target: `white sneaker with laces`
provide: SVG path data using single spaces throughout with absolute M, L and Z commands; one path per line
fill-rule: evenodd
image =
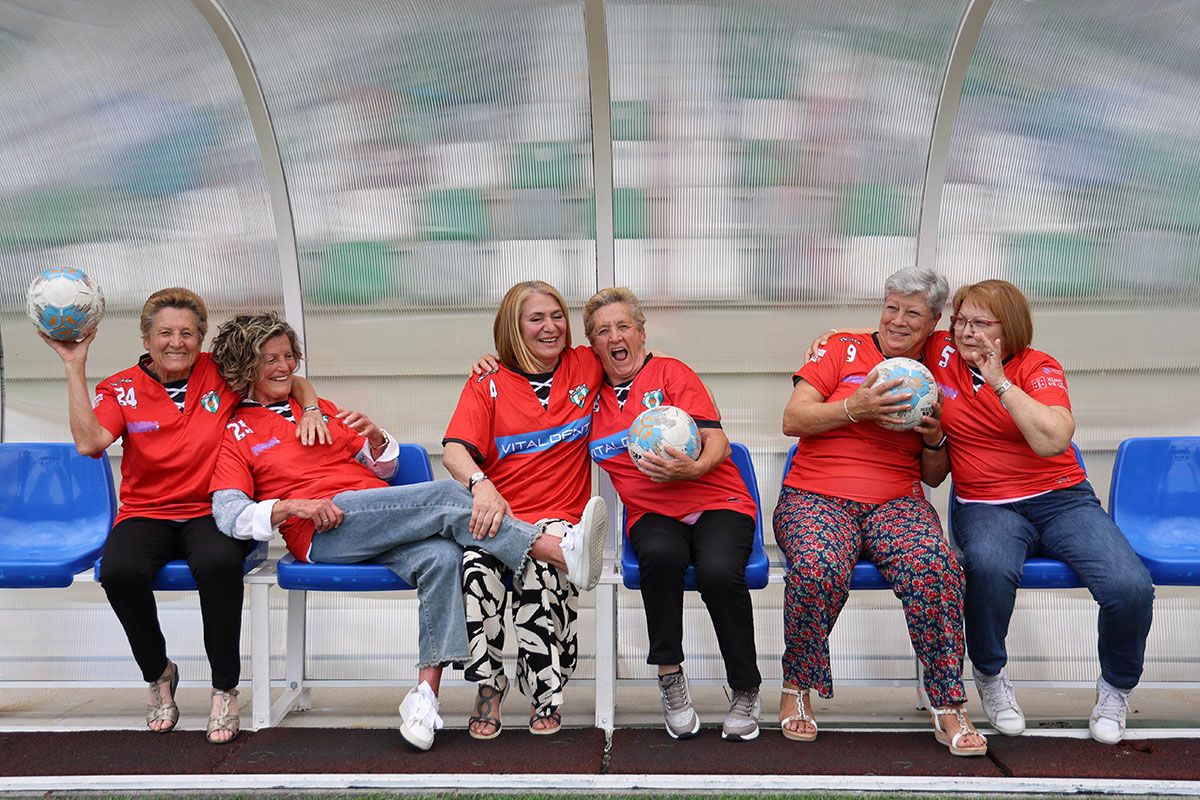
M 1089 729 L 1092 739 L 1107 744 L 1118 744 L 1124 736 L 1129 702 L 1129 691 L 1119 689 L 1109 684 L 1102 677 L 1097 680 L 1097 701 L 1089 720 Z
M 1004 669 L 997 676 L 987 676 L 977 670 L 973 670 L 974 681 L 980 697 L 984 712 L 990 723 L 997 732 L 1009 736 L 1018 736 L 1024 732 L 1026 725 L 1025 718 L 1015 698 L 1015 693 Z
M 438 699 L 427 682 L 423 681 L 420 685 L 410 690 L 399 707 L 399 713 L 401 718 L 400 733 L 408 743 L 421 750 L 429 750 L 433 743 L 436 730 L 442 729 L 444 724 L 440 716 Z
M 607 506 L 603 498 L 595 496 L 588 501 L 579 523 L 575 525 L 564 523 L 561 548 L 567 569 L 567 579 L 582 591 L 590 591 L 598 584 L 603 565 L 603 550 L 606 538 L 608 521 Z

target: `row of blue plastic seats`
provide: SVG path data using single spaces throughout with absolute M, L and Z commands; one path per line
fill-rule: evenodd
M 70 443 L 0 443 L 0 588 L 61 587 L 70 585 L 76 574 L 94 566 L 98 570 L 98 558 L 116 512 L 114 484 L 108 458 L 82 458 Z M 1159 585 L 1200 585 L 1200 437 L 1128 438 L 1118 449 L 1110 488 L 1109 511 Z M 278 563 L 278 584 L 285 589 L 364 591 L 411 588 L 383 565 L 302 564 L 287 556 Z M 1027 561 L 1022 585 L 1028 588 L 1069 588 L 1083 585 L 1065 563 L 1036 557 Z M 403 444 L 394 484 L 408 484 L 433 479 L 427 452 L 421 445 Z M 768 583 L 771 564 L 764 548 L 762 514 L 758 510 L 754 548 L 747 566 L 747 583 L 755 589 Z M 154 588 L 182 590 L 195 588 L 185 562 L 179 561 L 164 567 Z M 762 497 L 748 449 L 741 443 L 732 443 L 733 460 L 754 498 Z M 871 563 L 860 561 L 853 574 L 852 589 L 884 589 L 891 588 Z M 639 586 L 638 564 L 630 548 L 622 547 L 623 584 L 635 590 Z M 262 542 L 246 559 L 246 572 L 265 561 L 268 548 Z M 686 578 L 689 588 L 696 586 L 691 568 Z

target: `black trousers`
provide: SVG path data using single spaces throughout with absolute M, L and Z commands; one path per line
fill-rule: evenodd
M 639 563 L 643 604 L 645 609 L 650 647 L 647 663 L 657 665 L 683 663 L 683 642 L 684 573 L 689 564 L 694 562 L 698 589 L 712 620 L 730 687 L 735 690 L 757 689 L 762 680 L 757 666 L 752 603 L 745 579 L 745 568 L 752 548 L 755 523 L 753 518 L 735 511 L 716 510 L 703 513 L 693 526 L 663 515 L 646 514 L 629 529 L 630 541 Z
M 161 567 L 171 560 L 186 558 L 198 588 L 203 626 L 205 650 L 211 667 L 213 687 L 224 692 L 237 687 L 240 675 L 240 640 L 243 598 L 243 560 L 254 542 L 233 539 L 218 531 L 212 515 L 181 521 L 135 518 L 124 519 L 112 529 L 105 544 L 100 579 L 108 599 L 127 635 L 135 659 L 147 683 L 159 679 L 169 662 L 151 584 Z

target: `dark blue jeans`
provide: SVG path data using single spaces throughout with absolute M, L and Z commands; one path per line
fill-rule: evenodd
M 963 556 L 960 562 L 966 575 L 965 619 L 968 654 L 975 668 L 987 675 L 997 675 L 1006 663 L 1006 637 L 1025 558 L 1039 555 L 1067 562 L 1080 576 L 1099 606 L 1098 647 L 1102 678 L 1114 687 L 1128 690 L 1137 685 L 1143 669 L 1145 645 L 1152 619 L 1153 586 L 1149 573 L 1118 528 L 1100 505 L 1089 482 L 1024 500 L 1001 505 L 955 502 L 952 511 L 954 536 Z

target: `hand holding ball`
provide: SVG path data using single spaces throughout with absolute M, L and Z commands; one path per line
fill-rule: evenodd
M 662 405 L 644 411 L 633 421 L 628 434 L 628 451 L 636 464 L 646 452 L 665 457 L 664 446 L 669 446 L 685 453 L 694 460 L 700 456 L 700 440 L 695 421 L 684 411 L 676 406 Z
M 899 414 L 903 421 L 899 426 L 879 421 L 879 426 L 894 430 L 910 430 L 920 424 L 923 417 L 932 414 L 938 395 L 936 384 L 930 371 L 920 362 L 907 358 L 889 358 L 877 366 L 877 379 L 874 385 L 902 378 L 903 383 L 888 391 L 888 395 L 909 392 L 913 395 L 908 401 L 909 409 Z
M 81 270 L 63 267 L 52 267 L 43 271 L 33 280 L 27 292 L 27 314 L 36 327 L 51 338 L 60 341 L 80 341 L 97 328 L 104 314 L 105 302 L 103 293 L 98 285 Z

